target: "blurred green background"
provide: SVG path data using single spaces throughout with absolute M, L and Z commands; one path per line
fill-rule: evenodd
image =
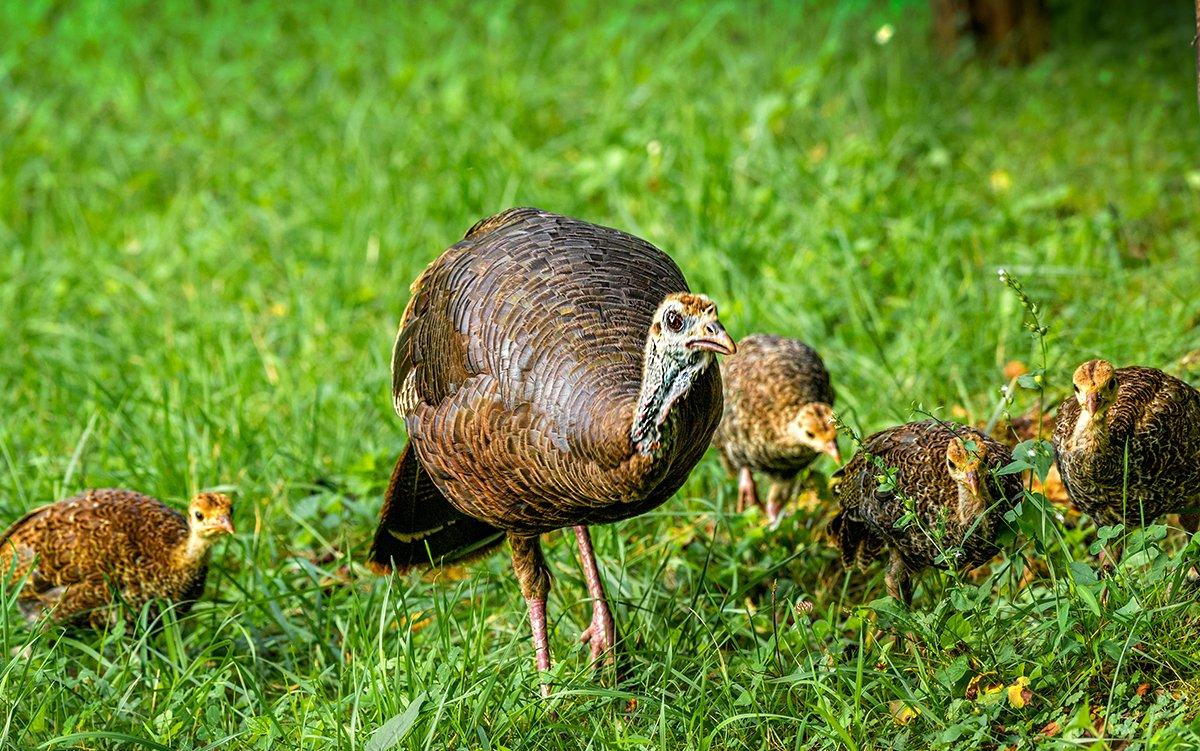
M 554 544 L 556 649 L 569 699 L 549 718 L 535 700 L 524 616 L 501 554 L 453 586 L 372 580 L 358 568 L 404 428 L 390 409 L 388 351 L 413 277 L 478 219 L 512 205 L 533 205 L 639 234 L 673 255 L 694 287 L 716 298 L 731 334 L 770 331 L 802 337 L 826 356 L 848 422 L 865 431 L 910 418 L 915 406 L 971 421 L 990 415 L 1009 360 L 1039 365 L 1018 301 L 996 279 L 1001 266 L 1020 278 L 1050 327 L 1047 382 L 1061 389 L 1077 361 L 1097 355 L 1189 374 L 1184 356 L 1200 348 L 1200 159 L 1190 5 L 1054 3 L 1051 49 L 1025 68 L 935 51 L 925 2 L 647 3 L 0 2 L 0 521 L 89 486 L 128 486 L 178 503 L 200 487 L 236 490 L 239 538 L 218 550 L 206 604 L 166 640 L 28 634 L 9 610 L 0 625 L 0 741 L 14 747 L 125 748 L 138 738 L 173 748 L 364 748 L 374 729 L 422 699 L 401 740 L 402 747 L 789 748 L 1008 744 L 1012 726 L 1032 731 L 1132 679 L 1101 649 L 1038 690 L 1051 697 L 1017 719 L 963 707 L 963 692 L 886 675 L 865 689 L 861 671 L 781 683 L 861 624 L 836 565 L 803 524 L 772 539 L 730 511 L 731 486 L 711 458 L 661 512 L 598 533 L 597 543 L 636 663 L 626 694 L 599 688 L 570 644 L 587 614 L 570 548 Z M 816 601 L 830 631 L 818 636 L 761 631 L 778 586 Z M 1007 631 L 974 635 L 1010 649 L 1010 666 L 1063 659 L 1028 647 L 1044 616 L 1028 611 Z M 1148 661 L 1172 697 L 1198 660 L 1188 634 L 1171 630 L 1178 653 Z M 1137 714 L 1130 736 L 1184 727 L 1197 706 L 1186 697 L 1149 720 Z M 915 658 L 901 671 L 945 668 L 967 653 L 972 672 L 1000 666 L 962 650 Z M 929 702 L 918 720 L 896 724 L 894 701 Z M 413 629 L 417 613 L 438 613 L 436 629 Z M 948 738 L 960 709 L 974 726 Z M 632 715 L 612 708 L 632 697 L 641 703 Z M 1155 616 L 1186 626 L 1177 607 Z

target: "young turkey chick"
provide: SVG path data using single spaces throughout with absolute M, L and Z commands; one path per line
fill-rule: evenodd
M 1094 360 L 1081 364 L 1073 374 L 1074 396 L 1063 402 L 1058 411 L 1053 439 L 1059 469 L 1071 500 L 1099 525 L 1141 526 L 1166 513 L 1193 512 L 1181 517 L 1182 524 L 1194 532 L 1197 519 L 1192 509 L 1200 503 L 1200 392 L 1186 383 L 1157 369 L 1133 366 L 1116 369 L 1106 360 Z
M 192 500 L 186 518 L 156 499 L 132 491 L 108 489 L 94 490 L 30 511 L 0 536 L 0 576 L 22 586 L 17 602 L 30 620 L 45 612 L 57 621 L 86 624 L 99 628 L 114 622 L 119 602 L 128 606 L 126 617 L 132 619 L 145 603 L 160 598 L 177 602 L 183 614 L 202 593 L 206 579 L 209 548 L 218 537 L 233 533 L 230 498 L 218 493 L 201 493 Z
M 891 595 L 911 605 L 910 576 L 929 566 L 947 568 L 947 556 L 958 569 L 971 569 L 986 562 L 999 551 L 995 542 L 1005 512 L 1019 499 L 1022 489 L 1018 474 L 998 476 L 995 471 L 1013 461 L 1007 447 L 973 428 L 931 419 L 897 426 L 868 436 L 859 452 L 834 477 L 833 491 L 841 510 L 830 524 L 830 533 L 840 550 L 844 564 L 863 567 L 887 553 L 886 584 Z M 916 517 L 897 529 L 896 523 L 910 511 Z
M 841 460 L 837 444 L 837 430 L 831 406 L 834 396 L 829 375 L 820 357 L 811 347 L 797 340 L 769 334 L 754 334 L 739 341 L 737 353 L 722 361 L 724 412 L 713 441 L 727 467 L 739 476 L 739 512 L 752 503 L 762 507 L 752 473 L 761 472 L 772 480 L 764 511 L 771 522 L 777 521 L 797 475 L 823 453 L 831 456 L 839 465 Z

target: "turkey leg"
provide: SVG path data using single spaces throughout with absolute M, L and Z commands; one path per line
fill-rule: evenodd
M 885 582 L 889 595 L 898 600 L 902 601 L 907 607 L 911 607 L 913 598 L 913 590 L 910 573 L 902 558 L 897 553 L 893 552 L 889 560 L 885 574 Z
M 539 672 L 540 688 L 543 697 L 549 697 L 551 688 L 544 676 L 550 670 L 551 664 L 547 632 L 546 599 L 550 586 L 550 575 L 543 556 L 538 537 L 520 537 L 510 534 L 509 538 L 512 551 L 513 568 L 528 608 L 537 668 Z
M 739 472 L 737 513 L 742 513 L 752 504 L 763 508 L 763 505 L 758 495 L 757 488 L 751 469 L 748 467 L 742 467 Z
M 581 643 L 589 643 L 592 660 L 599 660 L 602 656 L 606 665 L 615 665 L 615 653 L 616 629 L 607 601 L 594 552 L 588 526 L 578 525 L 574 529 L 586 582 L 592 601 L 592 620 L 590 625 L 582 634 L 580 638 Z
M 777 525 L 783 514 L 784 503 L 789 500 L 793 489 L 792 483 L 778 479 L 772 479 L 768 494 L 767 504 L 765 509 L 768 522 L 772 525 Z

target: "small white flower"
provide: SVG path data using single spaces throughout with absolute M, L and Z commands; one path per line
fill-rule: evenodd
M 886 45 L 891 40 L 894 35 L 894 27 L 890 24 L 883 24 L 876 32 L 874 36 L 875 42 L 879 45 Z

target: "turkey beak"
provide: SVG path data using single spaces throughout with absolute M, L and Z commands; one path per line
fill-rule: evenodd
M 980 494 L 980 487 L 978 471 L 976 470 L 972 470 L 965 473 L 964 482 L 970 491 L 972 495 L 978 497 Z
M 1089 415 L 1095 415 L 1099 406 L 1099 393 L 1094 391 L 1088 393 L 1085 398 L 1085 407 Z
M 228 534 L 235 534 L 235 529 L 231 519 L 230 515 L 226 514 L 218 517 L 214 520 L 214 527 Z
M 704 325 L 703 333 L 694 337 L 687 342 L 687 348 L 692 349 L 708 350 L 723 355 L 733 355 L 736 351 L 736 345 L 719 321 L 713 320 Z
M 842 463 L 842 459 L 839 448 L 836 442 L 831 440 L 825 445 L 824 452 L 827 454 L 839 465 Z

